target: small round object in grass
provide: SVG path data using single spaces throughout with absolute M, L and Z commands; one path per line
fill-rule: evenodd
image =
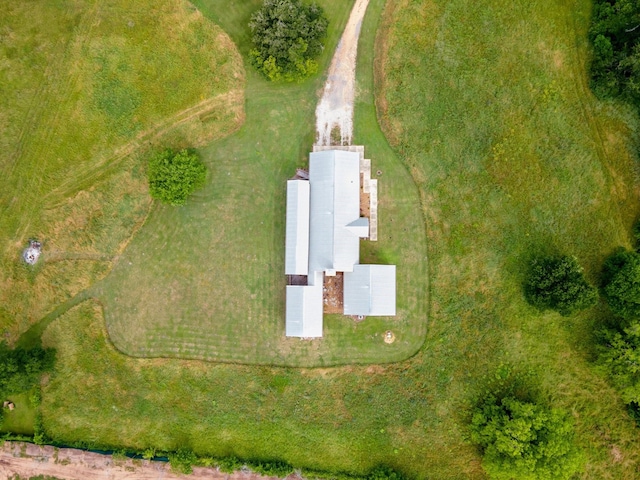
M 395 340 L 395 336 L 393 332 L 389 330 L 385 332 L 384 338 L 384 342 L 388 344 L 390 344 L 394 342 Z

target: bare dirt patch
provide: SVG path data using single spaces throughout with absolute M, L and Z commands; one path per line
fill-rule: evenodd
M 330 314 L 333 313 L 337 313 L 342 314 L 344 309 L 343 296 L 344 277 L 342 272 L 338 272 L 335 276 L 324 276 L 324 282 L 323 295 L 324 313 Z
M 115 459 L 111 456 L 74 449 L 58 448 L 19 442 L 5 442 L 0 452 L 0 478 L 10 478 L 16 474 L 23 478 L 45 475 L 67 480 L 107 479 L 112 480 L 169 480 L 186 479 L 199 480 L 203 479 L 246 480 L 265 480 L 277 477 L 268 477 L 249 472 L 238 471 L 231 474 L 224 473 L 212 468 L 193 467 L 193 474 L 187 475 L 172 472 L 169 464 L 165 462 L 125 459 Z

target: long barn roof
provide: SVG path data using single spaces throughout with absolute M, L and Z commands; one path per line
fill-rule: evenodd
M 288 180 L 287 185 L 286 232 L 286 243 L 285 274 L 290 275 L 308 275 L 309 244 L 309 218 L 310 190 L 309 182 L 305 180 Z

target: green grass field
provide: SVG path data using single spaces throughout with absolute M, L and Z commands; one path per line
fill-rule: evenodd
M 14 403 L 15 407 L 13 411 L 6 410 L 3 414 L 2 424 L 0 431 L 5 432 L 9 432 L 24 435 L 34 435 L 33 427 L 35 419 L 35 411 L 29 399 L 29 393 L 24 393 L 11 395 L 5 399 Z
M 104 321 L 114 332 L 110 309 L 117 309 L 116 281 L 136 278 L 145 238 L 157 249 L 170 240 L 188 245 L 217 238 L 230 259 L 223 264 L 227 269 L 253 240 L 258 254 L 252 272 L 231 272 L 255 304 L 252 315 L 263 305 L 273 317 L 282 307 L 266 301 L 266 292 L 279 289 L 278 257 L 284 225 L 275 211 L 283 208 L 284 190 L 276 185 L 289 176 L 289 169 L 302 164 L 313 138 L 314 89 L 309 84 L 275 87 L 262 83 L 248 71 L 246 125 L 237 133 L 202 150 L 213 171 L 209 186 L 183 211 L 156 208 L 111 275 L 92 292 L 105 299 L 105 307 L 94 301 L 80 303 L 49 325 L 43 336 L 44 344 L 58 348 L 58 364 L 43 389 L 41 411 L 46 432 L 59 441 L 138 449 L 191 448 L 200 455 L 285 460 L 298 467 L 361 473 L 383 463 L 417 479 L 483 479 L 479 452 L 467 442 L 470 405 L 504 364 L 531 374 L 548 401 L 571 412 L 586 459 L 584 479 L 616 479 L 637 477 L 639 433 L 617 394 L 592 363 L 595 357 L 594 331 L 609 314 L 604 305 L 567 319 L 553 313 L 541 314 L 523 302 L 521 286 L 529 260 L 536 254 L 556 251 L 576 255 L 596 282 L 601 261 L 616 245 L 630 245 L 629 228 L 639 212 L 634 139 L 639 125 L 636 117 L 625 105 L 596 102 L 587 87 L 589 1 L 549 1 L 505 3 L 497 0 L 447 1 L 372 0 L 365 20 L 359 55 L 355 142 L 366 144 L 374 162 L 384 161 L 381 189 L 389 181 L 388 211 L 410 212 L 396 183 L 406 171 L 416 184 L 428 239 L 429 283 L 424 258 L 417 258 L 406 279 L 424 282 L 422 299 L 403 298 L 425 319 L 426 298 L 430 301 L 424 347 L 412 358 L 394 364 L 310 369 L 246 366 L 173 359 L 135 359 L 118 352 L 110 342 Z M 219 0 L 198 3 L 204 14 L 222 26 L 246 54 L 246 22 L 251 5 Z M 206 235 L 190 237 L 183 226 L 200 220 L 196 209 L 217 207 L 217 218 L 231 217 Z M 387 231 L 378 255 L 407 255 L 396 246 L 408 242 L 406 233 Z M 247 221 L 262 213 L 273 223 L 248 227 L 255 237 L 239 240 L 234 214 Z M 336 25 L 345 21 L 350 1 L 331 10 Z M 381 125 L 402 165 L 398 165 L 378 129 L 373 92 Z M 290 352 L 289 360 L 313 359 L 318 352 Z M 262 135 L 258 120 L 268 123 L 274 141 Z M 224 296 L 229 311 L 238 311 L 238 298 Z M 280 147 L 281 164 L 268 157 L 275 144 Z M 341 330 L 330 317 L 326 328 L 338 338 Z M 255 204 L 256 212 L 237 212 L 243 202 Z M 143 348 L 168 348 L 170 344 L 148 345 L 134 338 Z M 255 181 L 264 178 L 272 183 L 261 183 L 258 194 L 253 193 Z M 412 226 L 416 212 L 402 220 Z M 293 145 L 285 140 L 298 134 Z
M 0 216 L 0 329 L 11 341 L 51 310 L 103 277 L 147 214 L 149 206 L 141 154 L 152 145 L 175 146 L 199 144 L 230 133 L 242 123 L 244 71 L 237 51 L 227 36 L 187 2 L 169 0 L 131 4 L 125 1 L 55 0 L 43 5 L 13 1 L 4 2 L 0 28 L 3 40 L 0 46 Z M 44 244 L 43 260 L 34 268 L 27 268 L 19 259 L 22 250 L 33 236 Z

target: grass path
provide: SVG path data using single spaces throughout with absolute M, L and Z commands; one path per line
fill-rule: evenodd
M 82 171 L 77 175 L 67 179 L 58 186 L 47 193 L 44 198 L 47 209 L 54 209 L 60 206 L 71 195 L 79 190 L 87 188 L 99 182 L 101 178 L 121 167 L 121 163 L 137 151 L 145 151 L 182 125 L 187 124 L 201 118 L 205 118 L 209 115 L 213 115 L 223 109 L 232 110 L 237 117 L 226 133 L 231 133 L 242 125 L 244 111 L 235 110 L 236 106 L 242 104 L 244 100 L 244 90 L 232 90 L 203 100 L 176 113 L 136 135 L 135 139 L 120 146 L 103 158 L 98 160 L 87 169 Z M 192 146 L 198 146 L 197 139 Z

